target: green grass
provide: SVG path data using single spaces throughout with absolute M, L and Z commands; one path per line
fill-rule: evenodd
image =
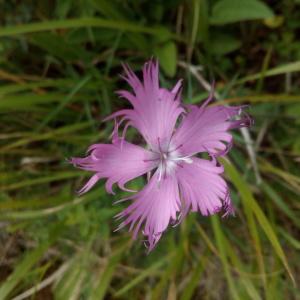
M 220 0 L 110 1 L 105 0 L 59 1 L 40 0 L 37 5 L 30 1 L 3 1 L 0 5 L 0 122 L 0 299 L 98 299 L 268 299 L 297 299 L 299 294 L 300 204 L 300 76 L 300 44 L 296 36 L 300 25 L 299 1 L 290 0 L 276 5 L 271 1 L 253 1 L 240 7 L 237 1 Z M 249 104 L 249 111 L 256 123 L 250 130 L 250 145 L 248 136 L 238 131 L 234 133 L 235 145 L 229 156 L 223 160 L 226 178 L 230 183 L 236 214 L 235 218 L 205 217 L 193 213 L 179 226 L 169 229 L 153 252 L 147 255 L 140 235 L 134 242 L 126 228 L 114 233 L 118 224 L 113 217 L 124 208 L 126 204 L 113 205 L 114 201 L 124 197 L 124 193 L 115 188 L 117 196 L 107 195 L 102 181 L 91 191 L 80 198 L 75 193 L 88 178 L 89 173 L 76 170 L 67 162 L 68 157 L 82 155 L 92 142 L 108 142 L 114 124 L 101 122 L 104 117 L 125 106 L 125 102 L 117 97 L 114 91 L 126 86 L 119 76 L 122 72 L 121 63 L 128 63 L 138 71 L 145 61 L 154 56 L 160 60 L 162 85 L 169 87 L 180 78 L 184 79 L 184 103 L 199 104 L 208 95 L 205 83 L 215 80 L 219 104 Z M 136 180 L 130 185 L 138 189 L 143 185 L 143 180 Z M 129 140 L 135 132 L 129 130 Z

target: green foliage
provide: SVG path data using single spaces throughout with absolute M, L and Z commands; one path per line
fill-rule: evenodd
M 248 20 L 265 19 L 274 17 L 272 10 L 262 1 L 256 0 L 219 0 L 213 7 L 212 12 L 211 23 L 216 25 L 220 25 L 242 21 Z
M 278 2 L 253 0 L 131 1 L 112 0 L 42 1 L 1 1 L 0 6 L 0 146 L 0 270 L 0 299 L 163 299 L 296 299 L 300 291 L 294 282 L 299 282 L 298 266 L 299 262 L 300 126 L 300 104 L 299 81 L 300 44 L 297 38 L 300 21 L 299 3 L 295 1 Z M 139 70 L 144 62 L 153 56 L 160 60 L 162 85 L 170 87 L 180 78 L 184 79 L 183 99 L 185 103 L 198 104 L 209 95 L 204 80 L 216 82 L 217 98 L 220 103 L 234 105 L 250 104 L 249 111 L 256 123 L 249 131 L 251 139 L 237 130 L 234 134 L 235 145 L 225 161 L 225 178 L 231 183 L 231 194 L 236 210 L 236 218 L 205 217 L 191 213 L 184 222 L 175 228 L 170 228 L 154 251 L 147 256 L 141 234 L 135 242 L 125 228 L 115 233 L 118 222 L 114 218 L 128 203 L 112 204 L 128 195 L 115 188 L 116 196 L 106 194 L 102 180 L 90 193 L 77 197 L 76 192 L 89 177 L 89 173 L 76 170 L 66 161 L 69 157 L 83 154 L 91 143 L 107 143 L 112 130 L 113 122 L 101 122 L 106 115 L 127 105 L 115 95 L 114 91 L 124 87 L 125 83 L 117 76 L 122 72 L 121 63 L 129 63 L 134 70 Z M 146 183 L 141 177 L 129 183 L 128 187 L 138 190 Z M 128 139 L 140 143 L 140 139 L 134 138 L 134 131 L 129 128 Z
M 241 45 L 241 41 L 231 35 L 221 34 L 217 33 L 213 35 L 210 45 L 210 52 L 217 56 L 222 56 L 238 49 Z
M 155 48 L 154 49 L 154 53 L 161 63 L 160 64 L 162 68 L 168 76 L 172 77 L 174 76 L 176 72 L 177 62 L 177 53 L 176 44 L 173 42 L 166 42 L 165 44 L 159 45 Z

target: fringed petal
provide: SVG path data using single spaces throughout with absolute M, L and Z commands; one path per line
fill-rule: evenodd
M 95 172 L 95 173 L 85 186 L 80 191 L 80 193 L 86 193 L 96 182 L 102 178 L 107 178 L 106 187 L 107 192 L 114 194 L 112 187 L 116 182 L 120 188 L 127 191 L 129 190 L 124 185 L 129 181 L 150 171 L 157 166 L 157 162 L 153 158 L 153 153 L 135 145 L 118 138 L 114 135 L 113 140 L 113 144 L 95 144 L 89 147 L 88 151 L 89 153 L 87 157 L 81 158 L 73 158 L 69 161 L 75 166 L 88 171 Z
M 233 209 L 230 198 L 227 184 L 221 175 L 224 171 L 224 167 L 218 165 L 215 159 L 211 161 L 193 157 L 193 164 L 182 164 L 182 167 L 178 169 L 177 176 L 183 204 L 182 215 L 183 218 L 190 210 L 194 212 L 199 211 L 204 216 L 215 214 L 222 210 L 224 211 L 224 215 L 233 214 Z
M 143 81 L 142 83 L 128 66 L 124 66 L 125 74 L 124 78 L 133 89 L 133 93 L 123 90 L 116 92 L 122 97 L 126 98 L 132 105 L 134 109 L 128 109 L 122 110 L 113 114 L 104 120 L 106 120 L 120 116 L 121 116 L 128 120 L 131 126 L 135 127 L 142 135 L 152 150 L 158 150 L 158 139 L 163 147 L 168 146 L 176 124 L 176 122 L 179 116 L 184 110 L 180 103 L 181 95 L 181 80 L 177 83 L 171 91 L 159 87 L 159 73 L 158 62 L 150 61 L 143 67 Z
M 180 150 L 185 155 L 191 155 L 200 152 L 207 152 L 212 155 L 217 156 L 225 155 L 229 150 L 232 144 L 232 136 L 229 130 L 242 127 L 249 127 L 252 123 L 252 119 L 247 115 L 242 115 L 243 106 L 231 107 L 227 107 L 222 105 L 210 107 L 206 106 L 208 102 L 204 102 L 206 104 L 199 107 L 195 106 L 189 106 L 189 112 L 184 117 L 179 127 L 174 134 L 171 142 L 176 145 L 183 145 Z
M 142 232 L 147 238 L 147 245 L 149 252 L 153 249 L 170 222 L 175 222 L 177 219 L 177 214 L 180 209 L 180 200 L 177 180 L 175 176 L 168 176 L 159 181 L 158 178 L 158 172 L 156 172 L 145 187 L 138 193 L 130 197 L 134 202 L 129 206 L 116 217 L 126 219 L 120 224 L 119 229 L 129 224 L 129 230 L 133 232 L 133 237 L 136 238 L 136 237 L 142 226 L 143 226 Z

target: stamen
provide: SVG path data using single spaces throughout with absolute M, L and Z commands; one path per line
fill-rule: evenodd
M 176 166 L 183 167 L 180 163 L 186 163 L 190 164 L 194 162 L 193 161 L 191 157 L 194 155 L 183 156 L 179 156 L 180 154 L 175 151 L 183 146 L 183 144 L 178 145 L 177 147 L 171 150 L 162 151 L 161 142 L 159 136 L 157 139 L 158 147 L 158 152 L 154 152 L 157 156 L 157 158 L 149 159 L 143 161 L 146 162 L 158 162 L 159 160 L 159 164 L 157 169 L 158 175 L 158 182 L 159 182 L 169 174 Z
M 162 177 L 163 169 L 163 167 L 162 162 L 159 167 L 159 173 L 158 182 L 160 182 Z
M 190 164 L 194 162 L 193 161 L 190 157 L 192 156 L 186 156 L 184 157 L 172 158 L 173 161 L 183 161 Z
M 174 149 L 168 151 L 167 153 L 169 153 L 173 152 L 177 150 L 183 146 L 183 144 L 181 144 Z

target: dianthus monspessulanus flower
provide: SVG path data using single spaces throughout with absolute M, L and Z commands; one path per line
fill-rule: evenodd
M 120 188 L 134 193 L 125 200 L 131 200 L 131 204 L 116 216 L 123 220 L 118 229 L 128 225 L 135 239 L 141 228 L 148 241 L 149 252 L 154 247 L 170 223 L 181 221 L 189 211 L 200 212 L 204 217 L 222 211 L 226 215 L 234 213 L 227 184 L 221 175 L 224 171 L 223 167 L 217 162 L 216 157 L 225 155 L 230 148 L 232 141 L 231 129 L 247 126 L 251 125 L 251 119 L 245 114 L 241 115 L 243 106 L 229 107 L 221 105 L 213 106 L 207 106 L 212 99 L 212 94 L 201 106 L 189 105 L 183 105 L 181 101 L 181 80 L 170 90 L 159 87 L 159 73 L 158 62 L 150 61 L 143 67 L 143 82 L 138 78 L 128 66 L 124 66 L 125 72 L 124 78 L 132 88 L 133 93 L 123 90 L 117 93 L 131 103 L 132 108 L 120 110 L 106 119 L 115 119 L 115 126 L 111 144 L 93 144 L 88 149 L 88 155 L 83 158 L 72 158 L 71 162 L 75 166 L 95 173 L 79 192 L 84 193 L 91 189 L 99 179 L 106 178 L 106 189 L 108 193 L 113 193 L 112 187 L 115 182 Z M 130 143 L 124 139 L 128 126 L 134 127 L 142 136 L 146 143 L 146 148 Z M 143 189 L 137 192 L 129 190 L 125 187 L 126 183 L 135 178 L 144 174 L 148 174 L 148 180 Z M 199 158 L 200 153 L 209 153 L 210 159 Z M 119 125 L 125 124 L 122 136 L 118 133 Z

